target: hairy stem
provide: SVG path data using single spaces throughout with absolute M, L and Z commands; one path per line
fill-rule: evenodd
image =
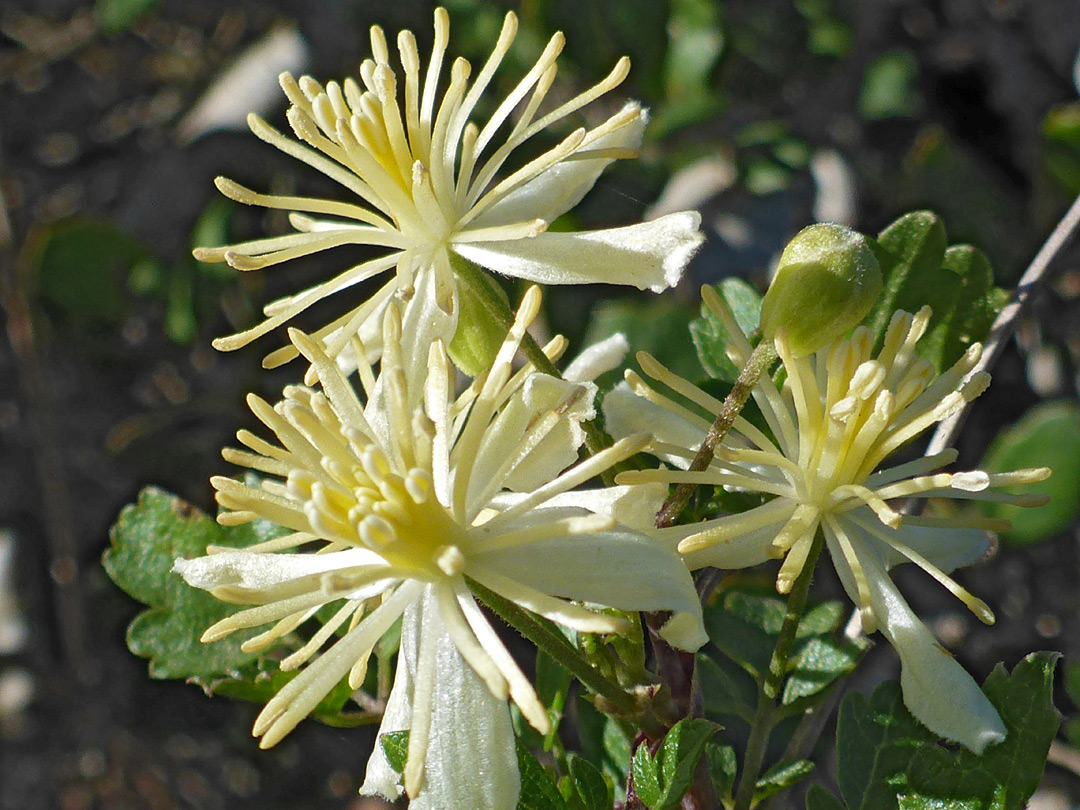
M 823 544 L 823 535 L 819 529 L 802 570 L 796 579 L 790 593 L 782 626 L 768 666 L 768 670 L 759 690 L 758 703 L 751 726 L 751 731 L 735 797 L 735 810 L 749 810 L 763 763 L 770 734 L 777 718 L 778 705 L 777 701 L 785 680 L 789 658 L 806 605 L 815 565 Z
M 778 356 L 772 340 L 763 340 L 754 350 L 722 405 L 721 409 L 689 467 L 689 472 L 704 471 L 712 461 L 716 447 L 728 433 L 751 394 L 762 374 L 766 373 Z M 680 515 L 696 489 L 696 484 L 680 483 L 657 514 L 656 527 L 663 528 L 675 525 Z
M 1019 318 L 1035 292 L 1050 278 L 1049 270 L 1054 260 L 1058 257 L 1080 229 L 1080 196 L 1073 203 L 1031 262 L 1020 279 L 1010 300 L 999 313 L 992 326 L 979 361 L 969 374 L 973 374 L 990 369 L 1004 349 L 1008 339 L 1019 324 Z M 962 410 L 939 424 L 929 442 L 925 455 L 933 455 L 944 450 L 950 446 L 959 433 L 970 406 L 969 402 Z
M 566 669 L 589 690 L 602 698 L 621 714 L 631 715 L 641 711 L 641 705 L 635 696 L 604 676 L 591 666 L 560 632 L 548 622 L 523 609 L 473 580 L 469 579 L 468 583 L 471 590 L 488 608 L 513 627 L 538 648 Z

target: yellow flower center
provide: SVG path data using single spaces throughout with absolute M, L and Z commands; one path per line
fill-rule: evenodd
M 334 478 L 334 485 L 310 478 L 306 472 L 296 471 L 289 475 L 288 486 L 291 496 L 304 501 L 304 510 L 313 527 L 342 543 L 365 547 L 377 553 L 404 576 L 428 580 L 457 575 L 464 569 L 466 561 L 462 548 L 467 546 L 467 530 L 458 524 L 435 496 L 431 471 L 414 465 L 403 475 L 396 473 L 382 451 L 373 445 L 355 447 L 351 464 L 342 464 L 341 459 L 323 460 L 322 466 Z

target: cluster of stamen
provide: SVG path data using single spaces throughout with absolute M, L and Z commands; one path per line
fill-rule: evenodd
M 885 460 L 935 424 L 955 414 L 987 389 L 989 374 L 973 371 L 981 355 L 982 347 L 974 343 L 952 367 L 936 377 L 931 363 L 917 354 L 916 345 L 929 326 L 931 311 L 926 307 L 917 314 L 895 313 L 886 331 L 881 350 L 873 357 L 873 334 L 863 326 L 810 357 L 795 358 L 781 329 L 775 340 L 786 378 L 780 389 L 767 377 L 757 385 L 753 394 L 773 436 L 768 435 L 740 416 L 707 470 L 696 472 L 669 470 L 623 473 L 618 481 L 711 484 L 778 496 L 757 509 L 707 522 L 700 531 L 681 540 L 679 550 L 686 555 L 776 526 L 764 549 L 771 557 L 784 560 L 776 580 L 779 592 L 788 592 L 804 567 L 817 532 L 821 529 L 842 553 L 856 580 L 864 625 L 869 631 L 875 624 L 866 578 L 853 545 L 852 530 L 866 533 L 930 573 L 987 623 L 994 621 L 990 609 L 902 540 L 900 525 L 997 530 L 1008 528 L 1006 520 L 907 517 L 893 504 L 909 497 L 947 496 L 1034 506 L 1046 501 L 1042 496 L 1010 494 L 991 490 L 1042 481 L 1049 473 L 1045 468 L 993 474 L 982 471 L 938 472 L 957 457 L 954 449 L 874 472 Z M 712 415 L 718 414 L 722 404 L 677 376 L 648 355 L 638 355 L 643 371 Z M 629 371 L 626 378 L 633 391 L 706 432 L 711 421 L 655 390 L 639 376 Z M 752 349 L 724 303 L 706 287 L 705 303 L 723 322 L 731 340 L 727 347 L 731 360 L 744 366 Z M 695 449 L 654 442 L 653 453 L 689 461 Z
M 435 45 L 423 79 L 417 43 L 411 32 L 401 31 L 397 43 L 403 83 L 393 69 L 386 37 L 378 25 L 371 29 L 372 57 L 362 62 L 359 82 L 351 78 L 322 85 L 311 77 L 282 74 L 280 83 L 291 104 L 286 117 L 300 144 L 290 140 L 256 115 L 249 116 L 249 125 L 258 137 L 331 177 L 358 197 L 364 205 L 316 199 L 259 194 L 223 177 L 215 181 L 221 193 L 241 203 L 290 210 L 290 223 L 301 233 L 219 248 L 196 250 L 198 259 L 225 262 L 240 270 L 255 270 L 345 244 L 376 245 L 395 251 L 379 264 L 353 268 L 322 290 L 319 298 L 396 264 L 399 289 L 410 290 L 419 267 L 430 267 L 436 274 L 441 306 L 452 285 L 445 256 L 435 255 L 452 243 L 528 238 L 543 232 L 549 223 L 536 218 L 484 227 L 472 223 L 490 207 L 558 163 L 567 159 L 623 158 L 633 156 L 634 149 L 596 146 L 597 140 L 639 119 L 641 110 L 631 105 L 591 131 L 579 127 L 556 146 L 497 180 L 512 152 L 528 139 L 616 87 L 628 74 L 629 62 L 624 56 L 605 80 L 537 119 L 537 112 L 553 82 L 564 38 L 556 33 L 534 65 L 480 128 L 469 119 L 517 35 L 517 18 L 509 12 L 496 46 L 470 86 L 471 67 L 467 59 L 454 59 L 443 97 L 438 97 L 449 35 L 448 14 L 441 8 L 435 11 Z M 308 301 L 299 296 L 276 303 L 266 314 L 276 316 L 275 325 Z M 261 326 L 258 332 L 218 341 L 218 348 L 231 349 L 268 330 Z M 334 220 L 316 220 L 305 214 L 330 215 Z

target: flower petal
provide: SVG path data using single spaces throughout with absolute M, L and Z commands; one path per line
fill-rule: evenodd
M 615 439 L 643 432 L 651 434 L 657 442 L 688 449 L 692 452 L 700 445 L 704 437 L 700 429 L 684 419 L 634 393 L 626 383 L 620 383 L 604 396 L 602 407 L 607 429 Z M 684 469 L 690 465 L 685 456 L 673 456 L 650 450 L 667 463 Z
M 951 655 L 938 644 L 924 624 L 917 618 L 892 581 L 874 550 L 859 542 L 854 546 L 868 586 L 872 609 L 880 629 L 896 650 L 901 660 L 901 685 L 905 704 L 912 715 L 936 735 L 962 744 L 977 755 L 987 747 L 1006 738 L 1006 729 L 996 710 L 971 676 Z M 858 603 L 858 595 L 853 583 L 853 575 L 842 554 L 833 553 L 834 564 L 850 597 Z
M 390 568 L 379 555 L 366 549 L 357 548 L 325 554 L 282 554 L 229 551 L 188 560 L 179 558 L 175 561 L 173 570 L 181 575 L 189 585 L 213 592 L 225 588 L 232 592 L 249 592 L 253 594 L 265 594 L 272 600 L 279 597 L 268 595 L 273 591 L 298 580 L 347 569 L 372 568 L 384 568 L 390 574 Z M 365 598 L 383 591 L 391 579 L 382 579 L 362 588 L 349 598 Z
M 502 225 L 539 218 L 551 222 L 574 207 L 594 185 L 598 177 L 614 159 L 610 157 L 562 160 L 495 203 L 472 223 L 470 229 Z M 649 116 L 642 110 L 633 121 L 588 144 L 588 149 L 637 148 L 640 144 Z M 621 116 L 638 105 L 631 101 L 616 115 Z
M 403 728 L 417 710 L 431 713 L 424 778 L 419 792 L 408 805 L 415 810 L 445 810 L 449 808 L 476 808 L 480 810 L 513 810 L 517 804 L 520 785 L 512 723 L 507 702 L 494 699 L 486 686 L 464 661 L 442 624 L 436 600 L 428 587 L 423 598 L 408 609 L 403 626 L 398 671 L 380 733 Z M 411 705 L 421 626 L 429 622 L 428 631 L 435 630 L 438 639 L 435 654 L 436 669 L 430 706 Z M 379 745 L 369 762 L 367 776 L 360 792 L 365 795 L 378 794 L 390 799 L 401 795 Z
M 453 249 L 463 257 L 491 270 L 510 276 L 548 284 L 578 284 L 601 283 L 628 285 L 659 292 L 677 284 L 686 264 L 704 240 L 699 230 L 700 216 L 695 212 L 682 212 L 637 225 L 580 233 L 544 233 L 529 239 L 453 245 Z
M 626 527 L 647 533 L 653 529 L 656 515 L 668 495 L 668 485 L 660 483 L 624 486 L 613 486 L 583 490 L 574 490 L 557 495 L 545 501 L 542 509 L 534 510 L 532 514 L 550 515 L 552 520 L 574 514 L 563 510 L 585 510 L 590 513 L 608 516 Z M 503 493 L 491 503 L 497 508 L 508 508 L 526 496 L 516 493 Z M 549 511 L 559 509 L 558 513 Z
M 407 607 L 403 615 L 398 658 L 393 685 L 385 707 L 378 734 L 381 735 L 408 729 L 412 715 L 413 675 L 417 658 L 416 645 L 419 637 L 420 599 Z M 393 802 L 404 794 L 400 776 L 389 764 L 381 740 L 377 739 L 367 765 L 365 780 L 359 791 L 361 795 L 378 795 Z
M 986 531 L 975 529 L 947 529 L 913 526 L 903 524 L 892 532 L 898 540 L 948 574 L 957 568 L 969 565 L 985 557 L 991 548 L 992 542 Z M 888 568 L 908 560 L 903 555 L 890 549 L 883 557 Z
M 683 555 L 684 562 L 691 571 L 705 567 L 714 567 L 728 570 L 746 568 L 761 564 L 770 559 L 768 552 L 770 545 L 785 523 L 781 520 L 780 522 L 742 534 L 696 551 L 692 551 Z M 703 527 L 707 527 L 708 523 L 698 523 L 661 530 L 657 534 L 661 540 L 674 546 L 683 538 L 701 532 Z
M 592 403 L 597 389 L 592 383 L 573 383 L 544 374 L 532 374 L 507 403 L 485 433 L 481 446 L 477 451 L 470 480 L 469 504 L 475 504 L 478 494 L 486 493 L 485 500 L 490 500 L 491 492 L 503 488 L 519 491 L 530 491 L 548 482 L 576 461 L 584 435 L 580 423 L 596 416 Z M 546 432 L 535 433 L 532 429 L 546 417 L 553 420 Z
M 607 531 L 571 536 L 559 536 L 508 549 L 476 554 L 477 562 L 494 571 L 545 593 L 631 611 L 670 611 L 689 614 L 690 619 L 678 624 L 681 631 L 673 642 L 687 649 L 695 649 L 707 640 L 702 623 L 698 597 L 688 570 L 677 556 L 658 542 L 642 534 L 629 531 Z
M 629 349 L 629 342 L 624 334 L 616 333 L 604 340 L 586 347 L 565 369 L 563 373 L 564 379 L 575 381 L 594 381 L 603 374 L 616 368 L 622 364 Z

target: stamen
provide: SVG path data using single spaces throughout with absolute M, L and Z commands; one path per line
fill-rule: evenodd
M 442 547 L 436 551 L 436 562 L 441 571 L 448 576 L 453 577 L 462 573 L 465 569 L 467 561 L 464 555 L 457 546 L 451 545 Z
M 455 596 L 459 607 L 480 645 L 488 654 L 508 684 L 509 695 L 522 712 L 527 721 L 542 734 L 551 734 L 551 720 L 528 679 L 522 672 L 475 602 L 473 597 L 463 585 L 455 584 Z

